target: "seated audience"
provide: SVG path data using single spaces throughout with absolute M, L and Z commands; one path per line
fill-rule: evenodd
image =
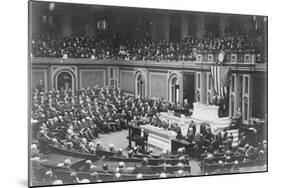
M 257 54 L 257 61 L 260 62 L 264 55 L 264 48 L 260 39 L 260 35 L 253 33 L 246 33 L 244 30 L 240 29 L 233 30 L 226 28 L 222 35 L 219 37 L 212 32 L 206 31 L 204 36 L 196 40 L 193 36 L 190 35 L 177 42 L 169 41 L 162 39 L 155 41 L 146 38 L 131 40 L 125 40 L 119 37 L 108 35 L 105 37 L 93 37 L 82 35 L 73 35 L 69 37 L 62 37 L 58 35 L 45 33 L 33 34 L 32 41 L 32 57 L 46 57 L 61 58 L 65 59 L 70 58 L 106 59 L 138 60 L 163 61 L 191 61 L 196 60 L 196 53 L 203 53 L 208 52 L 217 53 L 221 51 L 248 51 Z M 196 48 L 197 52 L 191 49 Z

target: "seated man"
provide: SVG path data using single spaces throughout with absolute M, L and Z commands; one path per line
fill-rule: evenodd
M 155 115 L 154 114 L 151 120 L 151 125 L 156 126 L 158 126 L 159 121 L 160 122 L 159 118 Z
M 104 150 L 103 146 L 102 146 L 100 141 L 97 141 L 96 146 L 96 151 L 100 151 Z
M 143 117 L 142 116 L 140 120 L 141 124 L 149 124 L 150 120 L 150 117 L 149 119 L 148 114 L 144 114 Z
M 80 171 L 85 172 L 92 172 L 100 170 L 99 168 L 94 165 L 93 164 L 91 160 L 86 160 L 84 165 L 81 165 L 83 166 L 79 168 Z
M 133 156 L 134 151 L 131 149 L 128 151 L 128 158 L 132 158 Z
M 121 174 L 128 174 L 132 172 L 133 171 L 129 168 L 126 168 L 125 163 L 121 161 L 121 162 L 118 163 L 118 167 L 117 167 L 116 171 Z
M 85 153 L 89 153 L 91 152 L 87 149 L 85 144 L 84 143 L 80 143 L 79 146 L 79 151 Z
M 31 147 L 31 155 L 32 159 L 34 157 L 40 157 L 40 154 L 36 144 L 32 144 Z
M 51 143 L 52 145 L 53 146 L 58 148 L 62 146 L 61 145 L 57 139 L 55 138 L 53 138 Z
M 125 157 L 127 156 L 123 155 L 123 149 L 121 148 L 119 148 L 116 155 L 118 157 Z
M 145 157 L 144 157 L 141 163 L 141 166 L 135 168 L 133 172 L 133 174 L 153 174 L 153 172 L 151 168 L 149 167 L 148 166 L 148 159 Z
M 160 154 L 161 157 L 164 158 L 168 158 L 169 157 L 169 153 L 167 149 L 163 149 Z
M 116 152 L 115 147 L 114 149 L 114 144 L 110 143 L 112 144 L 109 144 L 109 151 L 112 152 Z
M 195 135 L 194 130 L 191 126 L 188 130 L 186 138 L 188 141 L 193 142 L 195 138 Z
M 105 163 L 102 165 L 102 169 L 104 173 L 110 172 L 109 171 L 109 167 L 107 163 Z
M 70 159 L 67 159 L 62 163 L 57 164 L 57 167 L 62 169 L 63 170 L 68 171 L 72 171 L 73 173 L 74 169 L 71 168 L 72 164 Z

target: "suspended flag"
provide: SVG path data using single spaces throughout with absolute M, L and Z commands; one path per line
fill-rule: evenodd
M 228 94 L 227 87 L 229 86 L 230 82 L 229 83 L 230 77 L 230 67 L 215 65 L 217 66 L 211 66 L 211 72 L 212 80 L 214 91 L 216 95 L 221 97 L 221 99 L 225 99 L 226 98 Z

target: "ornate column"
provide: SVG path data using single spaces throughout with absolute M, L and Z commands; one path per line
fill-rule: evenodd
M 62 36 L 66 36 L 66 37 L 71 35 L 72 33 L 72 15 L 70 14 L 62 14 L 61 16 L 62 30 L 61 32 Z
M 195 84 L 196 82 L 195 87 L 195 102 L 200 102 L 202 101 L 201 94 L 201 90 L 202 84 L 201 86 L 202 73 L 200 72 L 196 72 L 195 80 L 196 78 Z
M 203 14 L 199 14 L 197 15 L 196 16 L 196 36 L 197 38 L 201 38 L 204 34 L 205 28 L 205 15 Z
M 158 31 L 157 32 L 158 28 L 157 30 L 158 25 L 159 25 L 157 21 L 158 19 L 156 15 L 153 15 L 150 23 L 151 27 L 151 39 L 155 41 L 156 40 L 157 40 L 159 36 L 157 35 Z
M 208 72 L 206 74 L 206 91 L 207 89 L 206 94 L 206 104 L 210 104 L 212 101 L 213 96 L 213 92 L 212 79 L 211 74 L 212 73 Z
M 170 32 L 170 23 L 169 14 L 167 13 L 162 16 L 163 20 L 162 19 L 163 23 L 163 37 L 167 40 L 169 40 Z
M 179 90 L 179 102 L 181 106 L 182 106 L 184 98 L 183 100 L 183 75 L 181 71 L 179 74 L 179 87 L 180 85 Z
M 243 81 L 242 98 L 242 121 L 244 124 L 248 124 L 249 122 L 249 120 L 252 116 L 252 84 L 252 76 L 249 74 L 243 74 Z
M 206 101 L 207 91 L 207 73 L 205 72 L 201 72 L 201 103 L 206 104 L 207 100 Z
M 221 37 L 223 33 L 227 26 L 229 22 L 228 15 L 220 15 L 219 26 L 219 33 Z
M 182 39 L 187 36 L 189 35 L 189 16 L 185 14 L 181 16 L 181 39 Z

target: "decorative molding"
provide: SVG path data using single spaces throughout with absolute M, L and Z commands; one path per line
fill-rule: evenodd
M 251 103 L 251 89 L 252 85 L 251 80 L 251 75 L 247 74 L 243 74 L 242 89 L 242 119 L 243 123 L 248 124 L 252 114 L 251 112 L 252 110 L 252 106 L 250 105 Z M 245 119 L 245 99 L 247 99 L 247 119 Z M 247 85 L 248 83 L 247 91 L 248 91 L 246 94 L 246 89 L 245 85 L 246 81 L 246 78 L 248 78 L 248 82 Z
M 144 82 L 144 95 L 146 98 L 147 94 L 147 83 L 148 85 L 147 78 L 147 70 L 144 68 L 134 68 L 134 83 L 135 87 L 134 87 L 135 89 L 134 94 L 135 92 L 135 96 L 137 96 L 137 86 L 136 82 L 137 84 L 137 80 L 140 74 L 141 76 L 142 74 L 142 78 Z
M 77 88 L 78 84 L 77 69 L 77 67 L 75 66 L 51 66 L 51 74 L 52 88 L 58 89 L 57 88 L 57 76 L 62 72 L 67 72 L 71 75 L 72 79 L 72 90 L 75 91 L 78 87 Z
M 180 71 L 173 71 L 169 70 L 168 72 L 167 83 L 167 96 L 168 94 L 167 99 L 168 97 L 169 101 L 172 101 L 172 96 L 171 83 L 174 78 L 177 78 L 177 84 L 181 85 L 180 86 L 179 96 L 181 96 L 181 93 L 183 90 L 180 78 L 181 78 L 180 75 Z
M 152 89 L 151 87 L 152 83 L 151 85 L 152 81 L 152 78 L 150 78 L 154 75 L 156 75 L 165 76 L 167 80 L 168 76 L 168 74 L 167 73 L 153 72 L 149 72 L 149 84 L 150 82 L 149 86 L 149 90 L 148 94 L 149 92 L 149 97 L 154 97 L 152 96 L 151 95 L 151 91 Z M 167 93 L 166 92 L 167 99 L 168 97 Z M 167 92 L 169 91 L 165 91 Z M 168 88 L 168 85 L 167 86 Z

